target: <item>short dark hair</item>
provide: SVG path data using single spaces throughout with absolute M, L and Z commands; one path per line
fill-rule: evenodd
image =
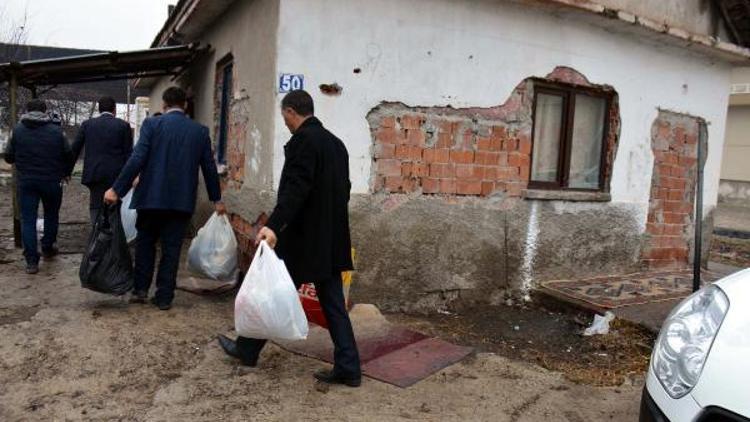
M 29 112 L 35 112 L 33 111 L 42 112 L 46 112 L 47 108 L 46 104 L 43 100 L 39 99 L 33 99 L 29 101 L 28 101 L 26 105 L 26 111 Z
M 98 99 L 98 109 L 100 113 L 105 112 L 109 112 L 114 113 L 116 110 L 116 104 L 115 100 L 111 97 L 106 96 Z
M 185 90 L 184 89 L 174 86 L 165 90 L 163 94 L 162 98 L 165 104 L 169 107 L 181 107 L 185 105 L 187 97 Z
M 314 115 L 314 103 L 310 94 L 303 90 L 293 90 L 286 95 L 282 100 L 282 108 L 290 108 L 300 115 L 305 116 Z

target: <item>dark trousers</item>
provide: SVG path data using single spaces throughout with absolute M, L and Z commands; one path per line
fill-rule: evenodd
M 134 291 L 148 293 L 154 274 L 156 255 L 156 244 L 160 241 L 161 249 L 161 257 L 156 282 L 157 289 L 155 295 L 157 303 L 171 303 L 173 299 L 182 245 L 186 230 L 192 214 L 174 211 L 139 210 L 136 225 L 138 232 L 136 240 L 134 279 Z
M 334 373 L 347 378 L 357 378 L 361 376 L 360 360 L 350 319 L 345 304 L 341 275 L 339 274 L 330 279 L 314 283 L 321 307 L 329 327 L 329 332 L 334 345 Z M 250 362 L 256 362 L 267 340 L 238 337 L 237 342 L 238 350 L 243 361 Z
M 98 215 L 103 205 L 103 197 L 107 190 L 111 187 L 111 183 L 97 183 L 95 184 L 91 184 L 87 186 L 90 192 L 90 202 L 89 206 L 90 216 L 92 227 L 95 222 Z
M 38 264 L 40 257 L 37 247 L 37 230 L 36 225 L 40 200 L 41 201 L 44 213 L 44 232 L 41 242 L 43 251 L 51 250 L 56 242 L 59 223 L 59 213 L 62 201 L 63 191 L 60 181 L 26 180 L 18 180 L 18 188 L 19 204 L 21 216 L 22 241 L 26 260 L 28 264 Z

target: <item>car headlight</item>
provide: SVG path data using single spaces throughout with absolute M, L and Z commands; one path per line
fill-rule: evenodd
M 655 375 L 670 396 L 675 399 L 685 396 L 697 383 L 716 335 L 729 308 L 729 300 L 721 289 L 715 286 L 709 286 L 688 297 L 673 310 L 665 322 L 657 340 L 652 359 L 652 364 Z

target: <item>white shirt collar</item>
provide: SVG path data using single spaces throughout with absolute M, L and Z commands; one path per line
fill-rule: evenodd
M 184 114 L 185 112 L 182 108 L 176 107 L 168 109 L 167 109 L 165 113 L 179 112 Z
M 100 115 L 109 115 L 114 117 L 114 114 L 110 112 L 108 112 L 104 111 L 106 112 L 101 112 Z

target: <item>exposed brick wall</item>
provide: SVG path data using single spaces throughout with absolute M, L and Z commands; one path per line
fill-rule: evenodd
M 236 99 L 234 95 L 235 87 L 231 87 L 227 119 L 227 139 L 225 155 L 226 159 L 226 177 L 222 178 L 222 189 L 229 187 L 240 187 L 244 180 L 245 164 L 246 160 L 245 149 L 247 134 L 248 113 L 246 109 L 247 98 Z M 216 67 L 214 86 L 214 145 L 217 149 L 220 130 L 220 121 L 223 84 L 223 72 L 225 64 Z M 232 81 L 237 80 L 233 76 Z
M 667 268 L 686 266 L 690 253 L 690 238 L 693 233 L 694 187 L 697 168 L 697 151 L 701 122 L 700 118 L 661 111 L 652 128 L 652 148 L 654 156 L 654 164 L 646 232 L 648 236 L 642 255 L 644 265 L 651 268 Z
M 454 109 L 449 107 L 409 107 L 400 103 L 384 103 L 374 109 L 368 116 L 373 139 L 373 169 L 371 182 L 372 192 L 437 194 L 487 197 L 498 192 L 510 197 L 520 197 L 528 184 L 530 173 L 530 157 L 532 142 L 533 78 L 519 84 L 504 105 L 491 108 Z M 619 110 L 615 96 L 611 109 L 605 166 L 606 186 L 608 186 L 619 132 Z M 611 91 L 611 88 L 593 85 L 581 74 L 570 68 L 560 67 L 548 75 L 544 80 L 602 89 Z

